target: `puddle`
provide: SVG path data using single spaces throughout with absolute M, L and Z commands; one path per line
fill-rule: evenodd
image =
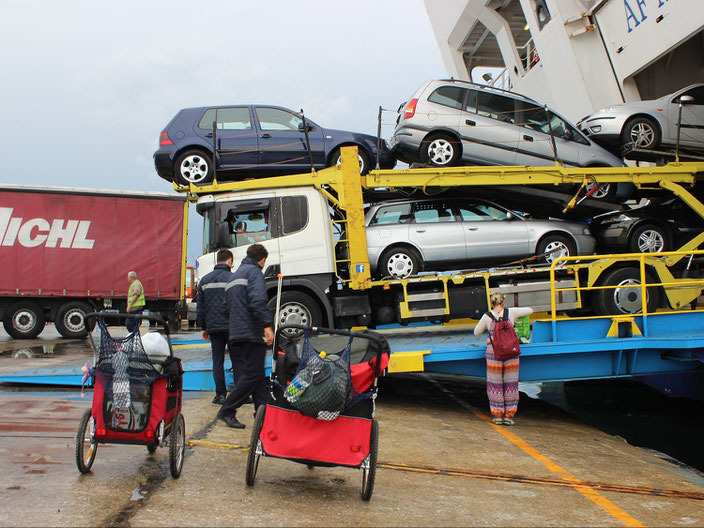
M 87 342 L 74 342 L 64 343 L 54 343 L 50 344 L 25 347 L 20 347 L 13 349 L 0 350 L 0 361 L 11 359 L 33 359 L 40 360 L 55 357 L 81 357 L 85 356 L 92 357 L 93 352 L 90 346 Z

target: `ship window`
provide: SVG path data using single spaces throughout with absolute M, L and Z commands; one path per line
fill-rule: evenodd
M 456 109 L 462 109 L 466 90 L 455 86 L 443 86 L 435 90 L 428 98 L 429 101 Z

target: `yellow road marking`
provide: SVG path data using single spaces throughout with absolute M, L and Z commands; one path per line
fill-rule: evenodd
M 493 424 L 488 416 L 480 411 L 472 408 L 472 412 L 483 421 L 492 427 L 499 433 L 530 456 L 540 462 L 550 471 L 556 474 L 564 481 L 570 483 L 572 487 L 585 497 L 593 502 L 607 513 L 621 522 L 628 527 L 643 527 L 644 525 L 590 487 L 582 484 L 580 479 L 576 477 L 515 435 L 509 431 L 504 427 Z
M 209 343 L 204 341 L 203 343 L 189 344 L 177 344 L 173 345 L 173 348 L 176 349 L 198 348 L 207 348 L 209 347 Z

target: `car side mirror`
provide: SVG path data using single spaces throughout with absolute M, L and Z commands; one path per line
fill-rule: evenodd
M 298 130 L 302 132 L 305 130 L 303 122 L 300 122 L 298 125 Z M 312 131 L 314 128 L 312 125 L 308 124 L 307 123 L 307 127 L 308 131 Z
M 513 220 L 515 217 L 513 213 L 511 211 L 507 211 L 506 214 L 506 220 Z
M 695 98 L 690 95 L 683 95 L 679 97 L 679 102 L 682 104 L 691 104 L 695 102 Z
M 574 137 L 574 133 L 573 132 L 570 128 L 566 128 L 564 131 L 564 136 L 563 134 L 564 139 L 568 140 L 569 141 L 573 140 Z

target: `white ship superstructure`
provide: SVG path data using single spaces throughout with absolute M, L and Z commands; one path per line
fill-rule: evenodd
M 692 83 L 704 81 L 704 0 L 424 0 L 448 74 L 459 79 L 471 80 L 474 68 L 503 68 L 503 73 L 494 76 L 493 81 L 502 87 L 527 95 L 551 106 L 571 120 L 576 121 L 600 108 L 619 103 L 659 97 Z

